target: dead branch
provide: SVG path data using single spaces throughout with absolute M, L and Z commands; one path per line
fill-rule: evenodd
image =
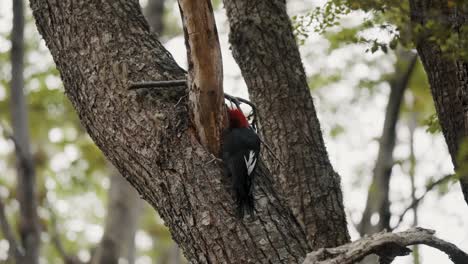
M 219 154 L 221 134 L 224 127 L 224 114 L 223 79 L 222 60 L 220 47 L 213 12 L 210 0 L 197 1 L 191 0 L 180 0 L 178 1 L 183 24 L 189 69 L 188 71 L 189 102 L 191 119 L 196 129 L 200 141 L 202 145 L 215 155 Z
M 157 81 L 136 82 L 133 82 L 129 83 L 129 90 L 134 90 L 144 88 L 166 88 L 170 87 L 186 89 L 187 81 L 186 79 L 180 79 L 182 80 L 177 80 Z
M 435 231 L 416 227 L 403 232 L 394 233 L 386 232 L 381 232 L 335 248 L 323 248 L 308 254 L 303 264 L 333 264 L 337 263 L 344 264 L 349 264 L 356 263 L 368 255 L 372 254 L 376 254 L 385 259 L 392 261 L 394 257 L 408 255 L 411 251 L 406 247 L 411 245 L 422 244 L 438 249 L 447 254 L 450 259 L 456 264 L 464 264 L 468 263 L 468 255 L 454 244 L 445 241 L 434 236 Z

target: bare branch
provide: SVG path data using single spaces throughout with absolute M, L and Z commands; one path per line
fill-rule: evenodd
M 19 263 L 19 259 L 23 256 L 24 256 L 24 252 L 22 248 L 19 246 L 17 241 L 14 235 L 14 233 L 9 223 L 6 215 L 3 201 L 0 198 L 0 223 L 1 229 L 3 233 L 9 244 L 9 258 L 13 258 L 15 259 L 17 263 Z
M 434 182 L 433 182 L 426 186 L 426 190 L 425 191 L 419 198 L 413 200 L 411 204 L 406 208 L 400 216 L 398 221 L 394 227 L 392 227 L 392 230 L 398 227 L 402 222 L 407 212 L 412 209 L 418 206 L 419 204 L 432 189 L 441 184 L 446 182 L 454 177 L 453 173 L 448 175 L 446 175 L 443 177 Z
M 53 209 L 47 201 L 47 206 L 50 216 L 50 228 L 49 233 L 51 237 L 54 246 L 65 264 L 82 264 L 83 262 L 79 260 L 80 259 L 76 256 L 72 254 L 68 254 L 65 250 L 61 239 L 58 231 L 57 222 L 57 217 L 54 210 Z
M 435 231 L 416 227 L 403 232 L 395 233 L 381 232 L 335 248 L 323 248 L 308 254 L 303 264 L 331 264 L 333 263 L 348 264 L 356 263 L 368 255 L 373 254 L 392 259 L 397 256 L 403 256 L 409 254 L 410 250 L 406 247 L 411 245 L 422 244 L 438 249 L 447 254 L 452 261 L 456 264 L 468 263 L 468 255 L 454 244 L 445 241 L 434 236 Z

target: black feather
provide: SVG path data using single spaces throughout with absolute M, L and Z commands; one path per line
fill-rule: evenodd
M 260 139 L 254 131 L 248 128 L 234 128 L 225 133 L 223 139 L 223 159 L 227 173 L 232 179 L 233 188 L 237 205 L 237 213 L 239 218 L 243 218 L 246 210 L 251 215 L 253 215 L 254 207 L 253 186 L 256 164 L 257 166 L 260 149 Z M 255 152 L 253 158 L 256 159 L 252 172 L 248 175 L 248 169 L 246 165 L 246 160 L 249 160 L 251 151 Z

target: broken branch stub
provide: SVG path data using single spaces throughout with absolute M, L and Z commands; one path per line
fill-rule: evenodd
M 195 127 L 199 139 L 202 145 L 215 155 L 219 155 L 221 133 L 223 128 L 224 102 L 224 96 L 222 84 L 223 80 L 222 60 L 220 47 L 213 12 L 210 0 L 178 0 L 183 23 L 189 71 L 188 77 L 189 95 L 189 102 L 192 122 Z

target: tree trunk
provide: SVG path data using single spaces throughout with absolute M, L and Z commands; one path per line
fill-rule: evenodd
M 138 221 L 143 205 L 143 203 L 136 191 L 116 170 L 111 164 L 109 167 L 113 172 L 110 177 L 110 185 L 108 193 L 108 205 L 105 229 L 102 239 L 93 259 L 93 263 L 117 263 L 119 258 L 125 258 L 129 264 L 133 264 L 135 260 L 135 236 L 138 226 Z M 145 9 L 145 17 L 150 25 L 152 32 L 159 36 L 163 29 L 163 22 L 164 0 L 150 0 Z
M 340 178 L 331 166 L 325 146 L 297 45 L 294 38 L 290 21 L 286 11 L 285 0 L 252 0 L 248 1 L 224 1 L 230 25 L 230 40 L 234 57 L 239 65 L 253 101 L 257 105 L 260 118 L 260 129 L 264 140 L 275 155 L 270 155 L 264 148 L 263 155 L 271 169 L 279 172 L 274 174 L 276 186 L 286 198 L 295 216 L 305 231 L 311 247 L 315 249 L 322 247 L 331 247 L 340 245 L 349 241 L 345 213 L 343 207 Z
M 418 124 L 418 114 L 415 110 L 415 103 L 413 98 L 412 104 L 413 106 L 413 111 L 408 122 L 408 127 L 410 139 L 410 153 L 409 160 L 410 164 L 409 173 L 411 184 L 411 200 L 414 204 L 416 200 L 416 185 L 415 181 L 416 167 L 416 162 L 417 162 L 415 154 L 415 147 L 414 149 L 415 142 L 414 138 L 416 129 Z M 412 250 L 413 250 L 412 254 L 413 258 L 413 264 L 420 264 L 420 255 L 419 246 L 415 245 Z M 418 205 L 416 204 L 412 210 L 413 212 L 413 220 L 412 227 L 417 227 L 419 224 Z
M 23 72 L 24 68 L 24 5 L 23 0 L 13 0 L 13 26 L 11 38 L 12 42 L 11 56 L 12 68 L 11 93 L 11 109 L 13 132 L 16 150 L 16 159 L 18 175 L 17 192 L 17 196 L 20 206 L 20 226 L 19 224 L 21 242 L 25 253 L 22 263 L 33 264 L 38 263 L 40 240 L 40 234 L 38 217 L 37 212 L 36 182 L 35 169 L 31 153 L 28 124 L 27 106 L 25 101 Z
M 148 0 L 147 6 L 144 9 L 144 14 L 147 21 L 150 27 L 152 32 L 157 33 L 158 37 L 163 33 L 164 27 L 163 19 L 164 9 L 165 0 Z
M 422 25 L 423 31 L 416 36 L 415 43 L 428 77 L 437 112 L 442 129 L 455 169 L 459 175 L 461 187 L 466 201 L 468 204 L 468 171 L 465 165 L 468 160 L 468 155 L 458 156 L 468 151 L 468 145 L 466 139 L 468 132 L 468 62 L 455 53 L 444 51 L 434 39 L 441 40 L 441 30 L 435 31 L 427 27 L 429 19 L 444 28 L 445 32 L 451 32 L 458 35 L 462 43 L 467 43 L 466 33 L 460 35 L 462 28 L 468 27 L 468 4 L 464 1 L 453 2 L 455 1 L 435 0 L 431 1 L 421 0 L 410 0 L 410 6 L 412 22 L 416 25 Z M 461 50 L 466 50 L 466 47 L 461 47 Z
M 390 214 L 389 188 L 392 169 L 394 164 L 393 153 L 397 136 L 396 131 L 396 127 L 404 94 L 417 60 L 417 54 L 408 55 L 401 52 L 400 53 L 395 64 L 395 73 L 393 78 L 390 82 L 390 93 L 387 106 L 382 134 L 379 141 L 379 151 L 373 173 L 372 181 L 368 191 L 368 195 L 366 205 L 358 230 L 361 236 L 381 231 L 385 229 L 390 230 L 390 222 L 391 212 Z M 379 215 L 379 220 L 375 225 L 371 223 L 371 218 L 373 214 Z
M 122 0 L 82 1 L 31 0 L 31 5 L 39 30 L 50 49 L 64 82 L 66 92 L 88 132 L 103 152 L 138 191 L 142 197 L 155 207 L 168 226 L 175 240 L 182 248 L 188 259 L 195 263 L 296 263 L 302 260 L 309 248 L 306 237 L 280 196 L 274 191 L 269 174 L 259 174 L 256 192 L 257 215 L 252 219 L 238 220 L 235 216 L 235 206 L 228 179 L 223 176 L 221 164 L 200 145 L 189 122 L 186 98 L 187 92 L 169 88 L 165 90 L 133 92 L 127 89 L 130 81 L 184 79 L 184 71 L 176 65 L 172 57 L 150 33 L 136 0 Z

